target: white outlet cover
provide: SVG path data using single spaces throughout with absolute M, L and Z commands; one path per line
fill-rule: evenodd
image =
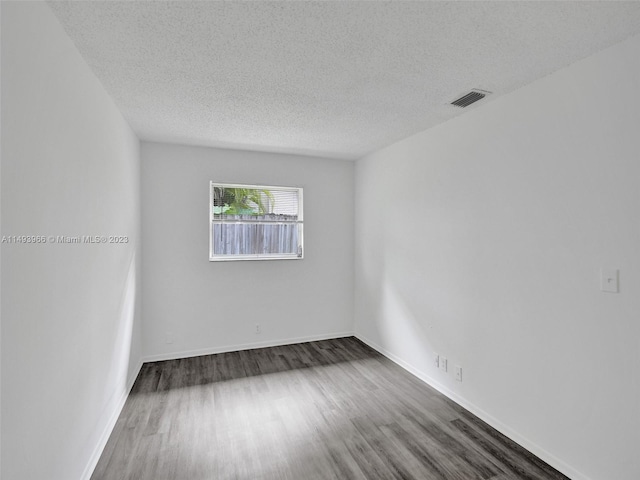
M 438 354 L 434 354 L 434 364 L 436 368 L 439 368 L 439 356 Z
M 444 371 L 442 372 L 447 372 L 447 360 L 446 358 L 441 356 L 439 361 L 440 365 L 440 370 Z
M 458 366 L 455 366 L 455 378 L 457 381 L 462 382 L 462 367 Z
M 618 293 L 619 289 L 619 271 L 616 269 L 601 269 L 601 291 L 605 292 L 614 293 Z

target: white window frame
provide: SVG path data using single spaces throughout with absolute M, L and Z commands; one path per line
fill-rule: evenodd
M 210 262 L 227 261 L 258 260 L 277 260 L 288 259 L 299 260 L 304 258 L 303 217 L 303 187 L 254 185 L 226 183 L 210 181 L 209 218 L 209 258 Z M 281 223 L 292 224 L 296 224 L 298 231 L 298 252 L 294 254 L 285 254 L 281 253 L 271 254 L 223 255 L 214 253 L 213 224 L 218 224 L 231 223 L 214 219 L 214 187 L 237 188 L 243 188 L 276 191 L 288 191 L 297 190 L 298 196 L 298 221 L 280 222 L 266 221 L 238 220 L 232 223 L 247 224 L 259 224 L 272 225 Z

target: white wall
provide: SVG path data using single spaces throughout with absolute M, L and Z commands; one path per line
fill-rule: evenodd
M 2 235 L 128 235 L 127 245 L 51 244 L 2 244 L 2 427 L 2 479 L 65 480 L 87 478 L 100 447 L 140 365 L 139 246 L 139 142 L 71 42 L 46 4 L 38 2 L 2 2 Z
M 1 401 L 2 397 L 2 383 L 1 378 L 2 366 L 1 368 L 2 351 L 1 347 L 2 343 L 1 337 L 2 325 L 2 309 L 0 306 L 0 430 L 2 423 L 2 405 Z M 0 149 L 0 227 L 2 223 L 1 217 L 2 207 L 1 197 L 2 199 L 1 191 L 2 165 L 2 159 L 1 146 Z M 1 283 L 2 277 L 1 259 L 2 257 L 2 245 L 0 241 L 0 301 L 2 297 Z M 0 479 L 2 476 L 2 447 L 1 442 L 2 436 L 0 431 Z M 0 113 L 0 146 L 2 145 L 2 116 Z M 0 40 L 2 37 L 2 10 L 0 7 Z M 2 89 L 2 78 L 1 71 L 2 73 L 1 61 L 0 64 L 0 93 Z M 2 105 L 1 94 L 0 97 L 0 112 L 2 111 Z
M 638 448 L 640 444 L 640 99 L 636 93 L 640 80 L 640 37 L 635 37 L 432 129 L 402 141 L 356 163 L 356 333 L 486 419 L 573 478 L 631 480 L 640 478 Z M 599 289 L 599 268 L 620 269 L 620 294 L 602 293 Z M 446 375 L 433 366 L 433 353 L 448 357 L 450 370 Z M 454 382 L 452 365 L 463 366 L 463 383 Z
M 144 338 L 143 347 L 145 358 L 152 359 L 176 357 L 350 334 L 353 330 L 353 199 L 354 163 L 289 155 L 225 150 L 142 142 L 142 205 Z M 295 186 L 304 187 L 304 227 L 305 259 L 294 260 L 208 262 L 209 184 L 211 180 L 227 183 Z M 173 333 L 173 343 L 166 344 L 166 332 Z M 261 323 L 262 334 L 255 334 L 255 323 Z

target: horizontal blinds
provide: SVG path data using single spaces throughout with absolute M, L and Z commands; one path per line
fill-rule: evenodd
M 212 221 L 217 222 L 250 223 L 294 223 L 302 221 L 301 194 L 301 189 L 297 188 L 250 186 L 240 186 L 224 184 L 212 184 Z

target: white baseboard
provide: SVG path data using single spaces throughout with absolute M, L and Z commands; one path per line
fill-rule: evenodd
M 141 358 L 135 368 L 135 375 L 128 379 L 125 391 L 121 395 L 101 434 L 98 442 L 94 449 L 92 454 L 85 468 L 81 477 L 81 480 L 89 480 L 94 471 L 108 441 L 127 399 L 137 377 L 142 367 L 143 363 Z
M 323 334 L 303 337 L 275 340 L 217 347 L 210 347 L 202 349 L 172 352 L 150 355 L 143 357 L 143 363 L 177 359 L 237 351 L 286 345 L 316 341 L 354 336 L 354 332 L 339 332 L 341 333 Z
M 571 479 L 576 480 L 591 480 L 590 478 L 564 462 L 539 446 L 524 437 L 497 419 L 444 386 L 428 375 L 372 341 L 360 334 L 354 332 L 354 336 L 398 365 L 459 405 L 475 415 L 495 429 L 539 458 Z

